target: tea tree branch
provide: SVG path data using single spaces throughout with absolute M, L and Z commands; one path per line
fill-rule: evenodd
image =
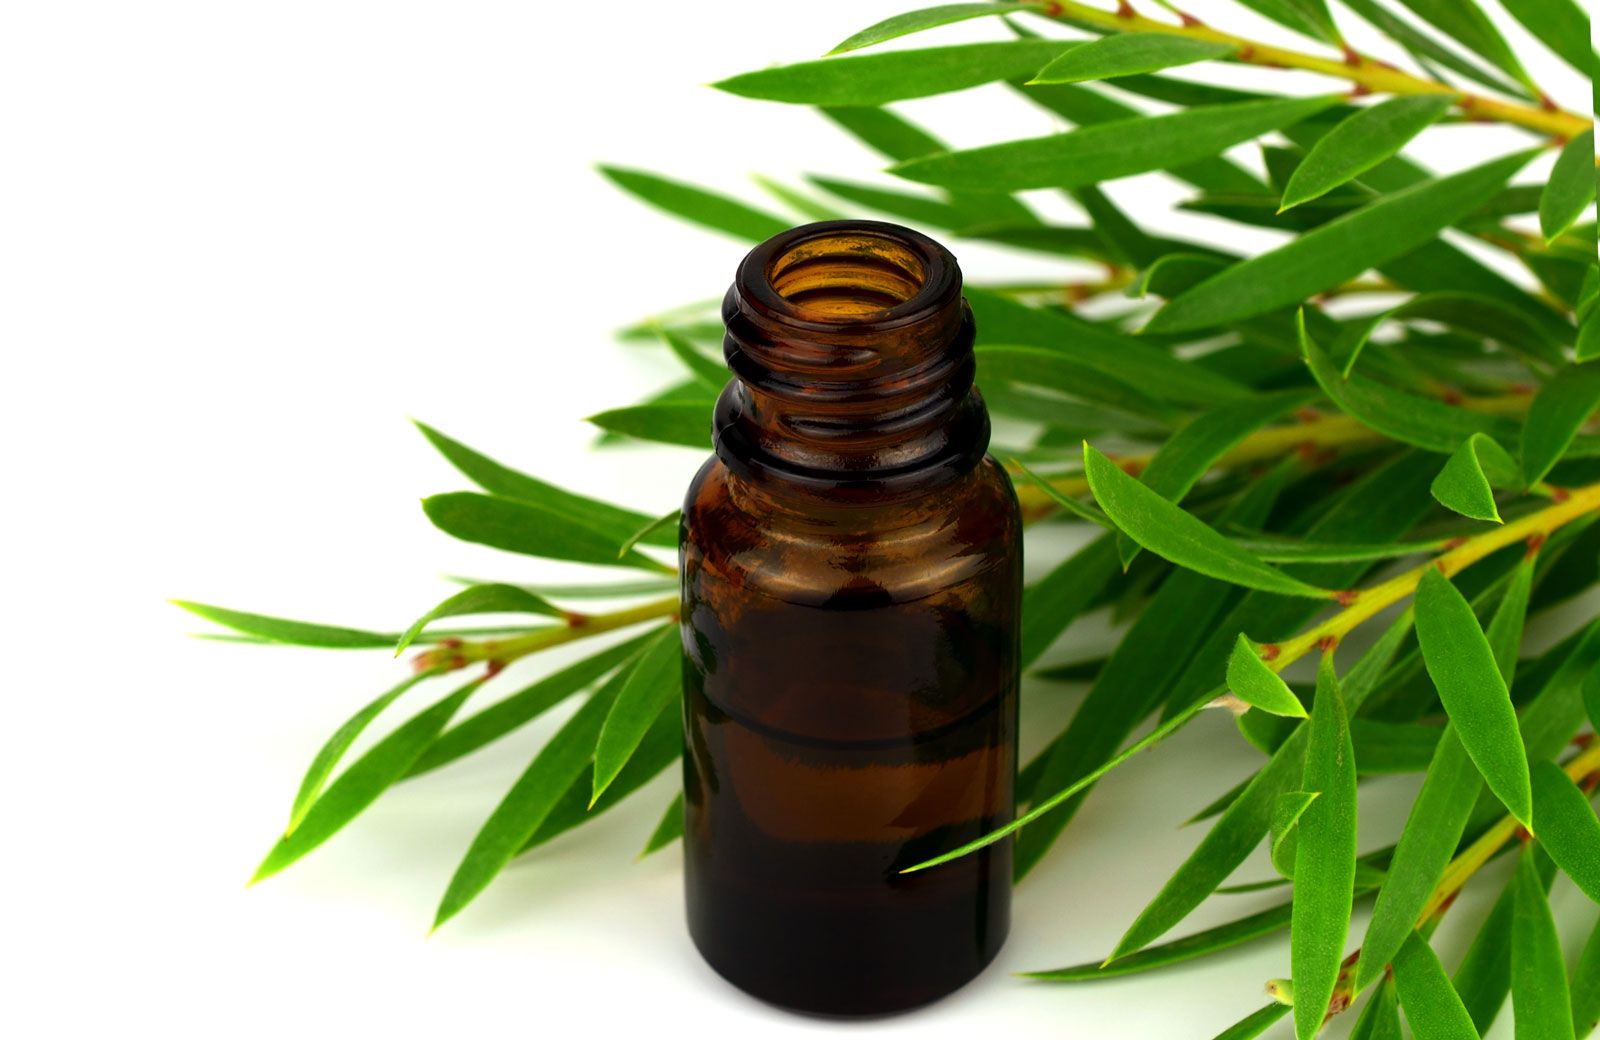
M 1139 32 L 1162 33 L 1234 46 L 1233 60 L 1265 67 L 1299 69 L 1350 81 L 1362 92 L 1396 95 L 1448 94 L 1453 97 L 1456 108 L 1468 118 L 1516 125 L 1566 142 L 1591 126 L 1588 119 L 1560 108 L 1543 96 L 1538 106 L 1501 100 L 1424 79 L 1357 52 L 1346 45 L 1343 57 L 1324 57 L 1266 44 L 1215 29 L 1186 15 L 1178 26 L 1140 15 L 1123 1 L 1118 10 L 1109 11 L 1072 0 L 1061 0 L 1046 7 L 1046 15 L 1067 22 L 1079 22 L 1107 32 Z
M 564 617 L 565 624 L 535 629 L 524 634 L 502 639 L 468 642 L 451 639 L 413 658 L 413 666 L 418 672 L 438 669 L 453 671 L 482 661 L 497 669 L 532 653 L 653 620 L 671 618 L 679 609 L 679 597 L 671 596 L 613 612 L 597 614 L 568 613 Z

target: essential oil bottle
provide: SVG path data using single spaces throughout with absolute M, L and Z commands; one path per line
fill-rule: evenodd
M 932 239 L 903 227 L 873 221 L 829 221 L 791 229 L 757 246 L 743 260 L 723 304 L 726 361 L 733 376 L 715 406 L 714 454 L 690 484 L 681 523 L 686 888 L 690 934 L 709 965 L 742 990 L 786 1008 L 831 1015 L 876 1015 L 924 1004 L 960 987 L 993 960 L 1008 931 L 1012 865 L 1009 839 L 937 868 L 902 875 L 904 868 L 984 834 L 1014 816 L 1022 528 L 1008 475 L 986 454 L 990 421 L 974 384 L 973 325 L 955 258 Z

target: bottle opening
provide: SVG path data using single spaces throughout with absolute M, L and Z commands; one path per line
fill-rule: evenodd
M 774 291 L 796 310 L 803 320 L 823 322 L 869 318 L 883 314 L 915 298 L 926 283 L 927 267 L 917 253 L 900 241 L 870 233 L 834 233 L 801 241 L 772 258 L 766 275 Z

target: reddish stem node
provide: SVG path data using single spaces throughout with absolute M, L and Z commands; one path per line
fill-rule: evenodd
M 1053 18 L 1059 17 L 1064 13 L 1064 9 L 1061 3 L 1052 2 L 1046 5 L 1043 13 L 1047 16 Z
M 1182 25 L 1186 27 L 1200 27 L 1205 24 L 1197 18 L 1186 12 L 1180 11 L 1178 13 Z
M 504 662 L 494 659 L 490 659 L 486 663 L 485 680 L 492 678 L 504 670 L 505 666 Z
M 1560 487 L 1551 487 L 1551 494 L 1552 500 L 1557 503 L 1561 503 L 1570 499 L 1571 495 L 1570 490 Z
M 1319 650 L 1325 654 L 1331 653 L 1337 648 L 1338 642 L 1338 638 L 1332 635 L 1328 635 L 1319 640 L 1317 644 Z
M 1272 661 L 1278 658 L 1281 653 L 1281 648 L 1279 644 L 1275 643 L 1268 643 L 1261 646 L 1261 656 L 1264 661 Z
M 451 637 L 441 641 L 439 645 L 443 648 L 453 650 L 458 649 L 463 645 L 461 638 Z
M 1132 19 L 1137 17 L 1137 13 L 1127 0 L 1119 0 L 1118 7 L 1116 13 L 1117 17 L 1125 19 Z
M 1335 591 L 1332 598 L 1342 606 L 1347 608 L 1355 604 L 1358 599 L 1360 594 L 1359 590 L 1353 589 Z
M 588 615 L 578 612 L 564 611 L 562 614 L 563 619 L 569 628 L 579 628 L 583 627 L 589 623 L 590 619 Z
M 1537 533 L 1527 539 L 1526 558 L 1531 559 L 1535 557 L 1544 545 L 1547 536 L 1543 533 Z

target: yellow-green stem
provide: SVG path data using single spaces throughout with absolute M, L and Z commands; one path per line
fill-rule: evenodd
M 456 670 L 481 661 L 498 668 L 527 655 L 556 646 L 649 621 L 671 617 L 679 610 L 679 599 L 674 595 L 617 611 L 599 614 L 568 614 L 564 625 L 540 628 L 524 634 L 503 639 L 440 645 L 421 654 L 413 661 L 418 671 L 436 668 Z
M 1366 92 L 1395 95 L 1450 94 L 1457 108 L 1469 117 L 1515 125 L 1567 141 L 1591 127 L 1591 121 L 1547 102 L 1537 105 L 1500 100 L 1418 77 L 1351 50 L 1339 57 L 1325 57 L 1274 46 L 1218 30 L 1190 18 L 1178 26 L 1139 15 L 1126 5 L 1110 11 L 1071 0 L 1063 0 L 1046 8 L 1050 15 L 1064 21 L 1085 23 L 1106 32 L 1156 32 L 1235 46 L 1234 60 L 1260 66 L 1299 69 L 1350 81 Z
M 1569 491 L 1565 497 L 1538 511 L 1469 539 L 1429 561 L 1368 589 L 1351 591 L 1343 596 L 1344 609 L 1298 636 L 1278 644 L 1270 644 L 1262 650 L 1270 667 L 1279 671 L 1312 649 L 1342 640 L 1349 632 L 1384 609 L 1414 592 L 1423 574 L 1432 567 L 1449 577 L 1498 550 L 1520 542 L 1540 542 L 1562 526 L 1600 508 L 1600 482 Z

